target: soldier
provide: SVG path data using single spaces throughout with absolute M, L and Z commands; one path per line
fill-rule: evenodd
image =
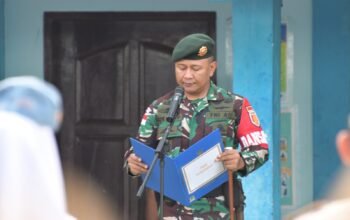
M 254 110 L 246 98 L 232 93 L 214 84 L 211 79 L 215 72 L 217 65 L 215 58 L 215 42 L 208 35 L 198 33 L 187 36 L 178 42 L 173 51 L 172 56 L 174 62 L 177 84 L 184 88 L 184 97 L 181 103 L 172 128 L 168 137 L 169 153 L 175 156 L 217 128 L 219 128 L 225 147 L 230 147 L 234 149 L 224 151 L 218 158 L 230 172 L 233 172 L 235 180 L 235 207 L 236 219 L 243 219 L 244 195 L 238 176 L 244 177 L 258 168 L 268 160 L 268 147 L 266 136 L 261 127 L 260 122 Z M 190 207 L 184 206 L 175 201 L 165 197 L 164 212 L 164 219 L 230 219 L 226 183 L 206 195 L 202 198 L 192 203 Z M 146 110 L 139 128 L 137 139 L 150 146 L 156 147 L 168 124 L 166 118 L 174 92 L 170 92 L 154 101 Z M 137 176 L 146 172 L 148 167 L 141 160 L 142 155 L 135 155 L 131 149 L 125 153 L 126 167 L 130 175 Z M 242 147 L 238 151 L 238 145 Z

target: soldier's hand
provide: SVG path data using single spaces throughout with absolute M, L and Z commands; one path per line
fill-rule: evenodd
M 218 161 L 222 161 L 227 170 L 234 172 L 238 170 L 243 169 L 245 165 L 243 160 L 240 155 L 238 151 L 234 149 L 225 149 L 225 151 L 218 156 L 217 159 Z
M 148 166 L 142 162 L 141 158 L 137 156 L 133 153 L 128 157 L 128 159 L 127 160 L 129 168 L 129 171 L 134 175 L 139 175 L 144 173 L 147 172 Z

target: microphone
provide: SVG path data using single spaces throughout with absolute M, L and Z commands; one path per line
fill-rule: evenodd
M 171 123 L 173 121 L 179 106 L 181 102 L 183 97 L 184 91 L 182 87 L 178 86 L 179 87 L 176 87 L 173 98 L 172 97 L 172 102 L 171 102 L 168 114 L 166 118 L 167 121 Z

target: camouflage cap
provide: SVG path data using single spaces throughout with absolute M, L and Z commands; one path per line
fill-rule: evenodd
M 180 40 L 174 48 L 172 54 L 172 59 L 175 63 L 176 62 L 183 59 L 196 60 L 204 59 L 210 57 L 214 56 L 215 58 L 215 43 L 213 39 L 207 35 L 199 33 L 195 33 L 187 36 Z

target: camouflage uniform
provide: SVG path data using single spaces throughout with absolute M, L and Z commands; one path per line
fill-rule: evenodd
M 261 166 L 268 158 L 268 147 L 265 135 L 261 128 L 259 120 L 253 109 L 247 99 L 229 92 L 217 86 L 211 81 L 210 88 L 206 97 L 195 100 L 189 100 L 185 97 L 180 105 L 179 110 L 168 137 L 166 152 L 175 156 L 217 128 L 219 128 L 225 147 L 232 147 L 237 150 L 239 143 L 241 147 L 241 155 L 245 163 L 245 169 L 237 172 L 238 175 L 244 176 Z M 223 184 L 222 186 L 214 190 L 202 198 L 192 203 L 191 207 L 186 207 L 165 197 L 164 212 L 164 219 L 229 219 L 229 213 L 226 196 L 225 187 L 227 190 L 227 184 Z M 138 134 L 138 139 L 150 146 L 156 147 L 158 142 L 161 138 L 168 124 L 166 120 L 167 115 L 173 94 L 173 91 L 154 101 L 147 109 L 143 117 Z M 237 189 L 235 188 L 235 196 L 241 197 L 234 199 L 240 204 L 235 204 L 237 212 L 243 214 L 244 196 L 241 186 L 237 184 Z M 237 178 L 235 182 L 241 184 Z M 133 150 L 131 148 L 126 156 Z

